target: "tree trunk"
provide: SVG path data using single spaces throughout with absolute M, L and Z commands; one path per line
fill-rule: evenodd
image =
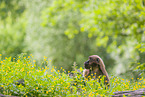
M 141 89 L 133 91 L 122 91 L 114 92 L 115 95 L 112 95 L 112 97 L 123 97 L 123 95 L 130 97 L 141 97 L 145 96 L 145 88 L 143 89 Z

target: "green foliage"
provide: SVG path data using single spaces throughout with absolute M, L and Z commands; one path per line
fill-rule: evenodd
M 21 15 L 24 11 L 25 10 L 25 6 L 21 3 L 21 0 L 0 0 L 0 19 L 3 19 L 1 20 L 5 19 L 10 16 L 14 19 L 15 19 Z
M 23 51 L 25 46 L 24 42 L 25 36 L 25 29 L 26 21 L 25 23 L 24 18 L 20 18 L 16 20 L 18 21 L 14 23 L 13 22 L 11 17 L 7 17 L 5 21 L 1 21 L 0 24 L 1 25 L 0 28 L 0 53 L 3 54 L 3 57 L 9 56 L 16 57 L 16 55 L 22 53 Z
M 145 77 L 145 63 L 141 63 L 143 64 L 140 64 L 137 66 L 136 67 L 134 70 L 139 72 L 140 76 L 141 76 Z
M 142 78 L 138 79 L 138 82 L 134 82 L 134 79 L 130 79 L 132 80 L 130 81 L 114 76 L 110 77 L 110 88 L 106 90 L 104 85 L 99 83 L 97 80 L 93 80 L 93 79 L 88 81 L 86 78 L 85 80 L 78 74 L 76 74 L 76 76 L 72 78 L 68 76 L 62 67 L 60 70 L 56 71 L 54 67 L 51 68 L 51 66 L 48 61 L 44 59 L 47 63 L 47 65 L 43 68 L 36 67 L 37 64 L 35 62 L 32 58 L 33 56 L 31 55 L 27 57 L 24 56 L 17 59 L 11 59 L 11 57 L 1 60 L 1 54 L 0 56 L 0 86 L 1 88 L 0 93 L 7 95 L 26 96 L 72 96 L 94 96 L 99 95 L 97 96 L 113 95 L 113 92 L 118 91 L 132 90 L 136 90 L 141 88 L 145 88 L 145 79 Z M 20 81 L 20 79 L 23 79 L 25 85 L 20 84 L 16 86 L 15 82 Z M 103 79 L 100 80 L 102 80 L 101 82 L 103 83 Z M 84 85 L 84 81 L 85 83 L 87 85 Z
M 43 19 L 42 26 L 49 28 L 47 29 L 52 29 L 52 32 L 57 32 L 57 34 L 50 36 L 56 39 L 60 40 L 60 42 L 55 41 L 51 41 L 54 43 L 50 43 L 52 49 L 57 49 L 54 51 L 59 51 L 60 49 L 61 55 L 65 53 L 61 48 L 67 48 L 66 45 L 71 44 L 66 42 L 76 40 L 75 45 L 74 43 L 75 46 L 84 48 L 83 52 L 81 49 L 76 49 L 81 51 L 78 52 L 82 52 L 80 56 L 87 56 L 84 52 L 86 50 L 88 55 L 92 54 L 90 51 L 90 50 L 95 54 L 102 55 L 100 56 L 105 56 L 109 53 L 114 60 L 117 65 L 115 66 L 113 71 L 117 72 L 117 74 L 120 74 L 128 70 L 130 65 L 134 60 L 135 59 L 139 58 L 140 61 L 144 55 L 143 53 L 141 56 L 140 52 L 137 52 L 136 47 L 139 44 L 144 42 L 144 34 L 145 28 L 144 24 L 145 18 L 144 16 L 145 12 L 144 13 L 145 8 L 143 4 L 142 0 L 119 0 L 121 1 L 115 0 L 102 0 L 104 1 L 98 0 L 94 1 L 90 0 L 84 0 L 80 2 L 80 0 L 74 1 L 70 0 L 66 0 L 65 2 L 62 0 L 58 0 L 60 1 L 54 0 L 51 6 L 47 8 L 43 11 L 42 17 Z M 84 39 L 83 36 L 85 36 L 85 40 L 87 41 L 89 40 L 93 40 L 89 43 L 84 43 L 88 46 L 83 46 Z M 100 51 L 99 47 L 107 52 L 106 54 L 101 54 L 99 53 Z M 82 59 L 86 57 L 79 57 L 78 53 L 76 53 L 77 59 Z M 75 55 L 65 49 L 70 56 L 75 56 Z M 66 39 L 66 41 L 62 41 L 57 37 L 61 37 L 62 40 Z M 54 54 L 50 55 L 55 57 L 56 56 L 54 52 L 51 52 Z M 59 44 L 61 43 L 66 43 L 64 46 Z M 106 61 L 107 65 L 112 62 L 110 62 Z M 70 48 L 73 53 L 75 53 L 72 48 Z M 58 63 L 56 59 L 54 63 Z M 91 50 L 86 49 L 86 47 L 90 49 Z M 65 37 L 67 35 L 68 39 Z M 64 58 L 64 55 L 63 57 L 60 58 Z M 73 44 L 72 42 L 71 45 Z M 58 49 L 56 48 L 59 47 Z M 68 56 L 67 59 L 69 58 Z
M 144 0 L 80 0 L 37 0 L 33 1 L 25 0 L 0 0 L 0 38 L 0 51 L 3 55 L 3 57 L 7 56 L 11 56 L 13 57 L 21 53 L 28 53 L 34 55 L 38 66 L 45 67 L 45 64 L 41 63 L 43 62 L 43 56 L 49 57 L 45 59 L 52 59 L 52 63 L 58 70 L 62 67 L 67 71 L 72 69 L 72 65 L 75 61 L 78 65 L 78 67 L 82 67 L 85 60 L 86 61 L 89 55 L 97 54 L 103 59 L 106 66 L 106 68 L 109 73 L 120 74 L 130 76 L 130 73 L 137 78 L 139 73 L 144 72 L 144 67 L 145 59 L 144 61 L 145 52 L 144 54 L 145 48 L 144 44 L 145 38 L 145 23 L 144 25 L 145 17 L 144 18 L 145 12 Z M 137 71 L 136 75 L 131 73 Z
M 132 68 L 132 71 L 137 72 L 138 75 L 144 77 L 145 77 L 145 66 L 144 57 L 145 51 L 145 47 L 144 43 L 141 43 L 137 45 L 136 48 L 140 53 L 140 57 L 142 57 L 138 60 L 135 60 L 134 64 L 133 62 L 130 67 Z
M 97 54 L 102 56 L 102 58 L 107 57 L 107 58 L 105 61 L 105 63 L 112 64 L 114 64 L 114 61 L 110 58 L 109 53 L 108 56 L 104 56 L 108 53 L 105 51 L 105 48 L 96 46 L 96 36 L 95 36 L 91 38 L 88 37 L 88 32 L 84 32 L 80 30 L 81 27 L 79 21 L 83 18 L 81 14 L 80 13 L 80 8 L 82 8 L 85 1 L 82 2 L 78 1 L 74 1 L 68 0 L 65 2 L 63 2 L 63 0 L 58 1 L 51 2 L 53 3 L 47 8 L 42 11 L 42 17 L 43 21 L 41 25 L 47 29 L 48 29 L 46 36 L 49 38 L 48 43 L 50 47 L 49 53 L 48 53 L 52 58 L 52 60 L 53 64 L 59 68 L 59 67 L 64 66 L 62 67 L 68 70 L 71 70 L 71 63 L 72 65 L 74 61 L 79 65 L 77 66 L 81 66 L 83 65 L 82 63 L 87 60 L 88 56 L 93 54 Z M 109 38 L 105 37 L 104 40 L 106 40 Z
M 117 36 L 121 35 L 122 36 L 131 36 L 137 39 L 138 40 L 140 40 L 144 30 L 144 19 L 145 21 L 144 14 L 144 9 L 145 9 L 142 5 L 142 2 L 137 0 L 129 1 L 122 0 L 120 1 L 116 0 L 112 1 L 112 0 L 99 1 L 95 1 L 87 0 L 82 2 L 78 1 L 74 1 L 68 0 L 64 3 L 63 0 L 58 1 L 60 2 L 54 1 L 53 4 L 49 8 L 44 11 L 43 20 L 44 18 L 43 26 L 48 26 L 48 25 L 53 27 L 58 25 L 64 21 L 64 20 L 68 21 L 68 25 L 67 23 L 66 26 L 64 33 L 70 38 L 74 38 L 73 37 L 80 32 L 89 32 L 87 36 L 91 38 L 93 35 L 98 36 L 99 40 L 102 39 L 104 42 L 97 44 L 100 45 L 104 45 L 108 40 L 109 36 L 112 36 L 115 41 L 117 37 Z

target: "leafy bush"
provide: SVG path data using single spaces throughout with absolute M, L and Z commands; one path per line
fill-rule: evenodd
M 60 96 L 64 97 L 66 96 L 70 97 L 75 96 L 89 96 L 91 97 L 95 95 L 103 96 L 108 95 L 113 95 L 113 92 L 117 91 L 130 90 L 134 90 L 142 88 L 145 88 L 145 79 L 143 78 L 138 79 L 138 82 L 135 82 L 133 78 L 129 81 L 118 77 L 112 76 L 110 78 L 110 88 L 105 90 L 105 86 L 102 84 L 98 83 L 98 81 L 92 79 L 88 81 L 87 79 L 83 79 L 81 75 L 76 73 L 78 71 L 73 72 L 77 75 L 73 77 L 72 78 L 68 76 L 63 68 L 59 69 L 61 70 L 56 70 L 55 67 L 51 67 L 50 63 L 46 59 L 44 56 L 44 62 L 48 65 L 43 68 L 37 67 L 36 68 L 36 64 L 35 60 L 32 60 L 33 55 L 31 55 L 27 57 L 24 56 L 17 59 L 9 57 L 4 59 L 6 60 L 2 60 L 1 57 L 2 56 L 0 53 L 0 89 L 1 87 L 0 93 L 7 95 L 11 95 L 28 96 L 55 96 Z M 15 85 L 20 81 L 24 81 L 24 84 Z M 84 69 L 80 68 L 80 72 Z
M 18 54 L 22 53 L 25 48 L 25 46 L 26 46 L 24 42 L 25 38 L 25 28 L 26 22 L 24 17 L 22 16 L 24 18 L 17 18 L 17 21 L 13 21 L 12 17 L 10 16 L 6 18 L 5 21 L 1 21 L 0 24 L 0 53 L 3 54 L 3 57 L 9 56 L 14 57 Z

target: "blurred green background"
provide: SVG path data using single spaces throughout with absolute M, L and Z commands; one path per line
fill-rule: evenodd
M 145 75 L 145 70 L 145 0 L 0 0 L 0 54 L 2 54 L 3 58 L 11 56 L 12 57 L 16 57 L 22 53 L 32 54 L 36 60 L 38 65 L 41 65 L 41 60 L 43 60 L 45 55 L 52 63 L 58 69 L 62 67 L 68 71 L 72 70 L 72 66 L 75 61 L 79 67 L 83 67 L 83 63 L 88 59 L 88 56 L 96 54 L 100 56 L 104 61 L 106 68 L 110 75 L 117 75 L 128 78 L 137 78 Z

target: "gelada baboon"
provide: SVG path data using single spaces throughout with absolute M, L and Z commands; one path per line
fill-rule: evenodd
M 95 75 L 95 79 L 99 77 L 99 76 L 103 76 L 104 75 L 105 76 L 104 83 L 107 85 L 109 85 L 109 77 L 107 71 L 106 71 L 104 63 L 102 59 L 97 55 L 91 55 L 90 57 L 89 55 L 89 60 L 85 62 L 84 63 L 84 68 L 85 68 L 83 72 L 83 75 L 85 78 L 92 74 L 93 74 L 94 77 Z

